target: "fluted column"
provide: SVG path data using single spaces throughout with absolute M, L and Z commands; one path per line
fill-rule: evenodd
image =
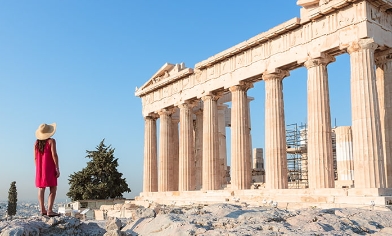
M 202 187 L 202 183 L 203 173 L 202 174 L 203 168 L 203 136 L 203 111 L 202 109 L 198 109 L 195 113 L 196 117 L 195 123 L 194 128 L 195 126 L 195 189 L 199 191 Z
M 171 118 L 172 110 L 167 109 L 163 109 L 157 113 L 160 115 L 160 126 L 159 149 L 159 163 L 158 192 L 170 191 L 170 185 L 173 181 L 173 176 L 170 172 L 170 169 L 173 165 L 173 161 L 170 157 L 171 132 L 171 122 L 172 124 Z
M 157 166 L 158 168 L 157 157 L 157 133 L 156 122 L 157 116 L 155 115 L 145 116 L 145 124 L 144 147 L 144 161 L 143 184 L 143 192 L 158 192 L 158 171 Z
M 186 102 L 178 106 L 180 109 L 180 124 L 179 147 L 179 191 L 190 191 L 195 190 L 195 165 L 194 154 L 193 125 L 192 110 L 193 104 L 189 102 Z
M 380 126 L 378 98 L 377 94 L 376 85 L 375 66 L 374 53 L 377 46 L 372 39 L 363 39 L 353 43 L 347 50 L 350 55 L 351 71 L 351 87 L 352 119 L 353 148 L 355 176 L 355 188 L 383 188 L 386 186 L 385 181 L 385 171 L 382 146 L 381 128 Z
M 263 74 L 263 79 L 265 82 L 265 136 L 266 183 L 266 187 L 272 189 L 283 189 L 288 187 L 286 148 L 285 116 L 284 113 L 283 88 L 282 79 L 290 74 L 288 71 L 277 71 L 279 73 Z
M 308 71 L 308 127 L 307 136 L 308 168 L 309 188 L 334 188 L 334 174 L 331 129 L 330 105 L 328 81 L 327 64 L 336 60 L 334 57 L 324 54 L 317 58 L 310 58 L 304 63 Z
M 252 165 L 253 161 L 252 149 L 253 151 L 252 143 L 251 126 L 251 115 L 250 102 L 254 100 L 254 98 L 252 97 L 247 97 L 247 103 L 248 119 L 249 137 L 249 157 L 251 165 L 251 168 L 249 170 L 249 174 L 251 177 L 251 184 L 252 182 L 252 174 L 253 169 Z
M 250 84 L 245 84 L 229 87 L 232 95 L 231 124 L 231 189 L 249 189 L 251 184 L 251 173 L 250 142 L 250 134 L 249 126 L 247 90 L 253 85 Z
M 171 159 L 173 164 L 169 167 L 170 175 L 172 175 L 172 181 L 170 182 L 169 189 L 171 191 L 178 191 L 179 179 L 179 127 L 179 115 L 180 114 L 176 113 L 172 115 L 171 135 L 170 156 Z M 177 109 L 176 107 L 175 110 Z
M 376 53 L 376 63 L 377 67 L 376 72 L 377 88 L 379 104 L 380 116 L 381 131 L 382 135 L 382 141 L 384 157 L 384 161 L 386 177 L 386 188 L 392 188 L 392 49 L 391 49 Z
M 338 180 L 354 180 L 354 163 L 353 159 L 352 140 L 352 131 L 350 126 L 342 126 L 335 128 L 336 140 L 336 156 L 337 166 Z
M 219 175 L 221 179 L 220 187 L 226 184 L 227 184 L 226 177 L 227 163 L 226 136 L 225 112 L 228 106 L 224 104 L 218 104 L 217 109 L 218 107 L 218 125 L 219 145 Z
M 212 94 L 210 94 L 203 97 L 202 99 L 204 103 L 203 112 L 203 179 L 203 183 L 202 190 L 215 190 L 219 189 L 220 180 L 219 175 L 219 150 L 218 127 L 217 102 L 219 96 Z

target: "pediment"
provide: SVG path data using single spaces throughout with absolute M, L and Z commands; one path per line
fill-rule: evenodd
M 318 5 L 320 1 L 321 0 L 298 0 L 297 3 L 297 5 L 307 8 L 307 7 L 314 6 L 317 4 Z
M 167 81 L 179 74 L 184 70 L 189 68 L 186 67 L 184 63 L 174 64 L 169 63 L 165 63 L 145 84 L 139 88 L 136 88 L 136 94 L 141 94 L 143 90 L 147 90 L 152 87 L 156 87 L 156 85 L 163 84 Z

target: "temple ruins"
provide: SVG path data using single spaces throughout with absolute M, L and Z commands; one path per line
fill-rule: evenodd
M 135 202 L 152 201 L 164 204 L 187 204 L 220 202 L 258 204 L 273 204 L 286 207 L 305 206 L 356 206 L 360 205 L 383 206 L 392 205 L 392 0 L 298 0 L 297 4 L 301 6 L 300 18 L 294 18 L 217 54 L 189 68 L 183 63 L 177 64 L 166 63 L 143 85 L 134 94 L 142 99 L 142 112 L 145 121 L 143 191 Z M 286 129 L 283 98 L 282 80 L 290 76 L 290 71 L 300 67 L 307 67 L 307 120 L 306 129 L 299 130 L 299 135 L 306 134 L 303 145 L 291 146 Z M 332 127 L 327 64 L 335 63 L 335 57 L 342 54 L 349 54 L 350 60 L 351 111 L 352 121 L 351 126 Z M 258 97 L 249 97 L 247 93 L 256 83 L 265 83 L 265 145 L 263 149 L 254 149 L 251 144 L 250 102 Z M 300 170 L 292 173 L 290 155 L 300 155 L 299 162 Z M 227 159 L 225 131 L 228 126 L 230 131 L 230 166 Z

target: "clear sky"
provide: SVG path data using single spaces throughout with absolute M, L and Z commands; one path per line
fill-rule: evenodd
M 102 139 L 114 148 L 119 164 L 118 170 L 122 173 L 133 192 L 123 195 L 129 199 L 140 194 L 142 187 L 144 121 L 141 112 L 141 99 L 134 96 L 135 86 L 140 87 L 165 63 L 184 63 L 192 69 L 196 63 L 295 17 L 300 17 L 300 7 L 296 5 L 296 0 L 250 0 L 242 1 L 236 0 L 192 1 L 164 0 L 160 1 L 146 0 L 76 0 L 62 1 L 58 0 L 18 1 L 0 1 L 0 200 L 6 200 L 11 181 L 16 181 L 19 200 L 35 200 L 37 191 L 34 184 L 35 173 L 33 157 L 34 134 L 39 124 L 56 122 L 58 126 L 54 137 L 57 141 L 61 175 L 59 179 L 58 200 L 66 200 L 69 175 L 84 168 L 89 159 L 85 158 L 87 150 L 94 150 Z M 349 74 L 349 56 L 337 56 L 337 62 L 329 65 L 331 104 L 333 125 L 351 125 Z M 307 122 L 306 68 L 301 68 L 291 72 L 291 76 L 284 80 L 286 124 Z M 264 82 L 259 82 L 247 93 L 256 99 L 251 103 L 253 147 L 264 147 Z

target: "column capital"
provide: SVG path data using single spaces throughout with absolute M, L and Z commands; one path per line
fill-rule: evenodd
M 189 101 L 185 101 L 177 106 L 181 109 L 191 109 L 196 106 L 198 105 L 197 102 L 198 101 L 187 100 Z
M 163 109 L 162 109 L 158 111 L 159 116 L 166 115 L 172 115 L 175 111 L 175 109 L 173 108 L 165 108 Z
M 201 98 L 203 102 L 207 100 L 212 100 L 217 101 L 222 95 L 222 93 L 218 92 L 214 92 L 213 94 L 212 92 L 206 95 Z
M 368 49 L 374 51 L 378 48 L 378 44 L 374 42 L 375 41 L 371 38 L 367 38 L 365 39 L 361 39 L 357 41 L 352 42 L 348 48 L 347 47 L 347 52 L 350 54 L 358 51 L 362 49 Z
M 377 66 L 384 64 L 385 64 L 389 61 L 392 60 L 392 49 L 387 49 L 389 50 L 386 50 L 375 53 L 375 61 Z
M 308 69 L 318 66 L 325 65 L 325 66 L 332 62 L 334 62 L 336 61 L 335 57 L 332 56 L 328 54 L 322 53 L 321 53 L 320 57 L 308 57 L 304 64 L 304 66 Z
M 151 120 L 155 120 L 159 118 L 159 115 L 155 113 L 151 113 L 143 118 L 145 119 L 143 120 L 147 120 L 147 119 Z
M 253 88 L 253 83 L 247 82 L 243 82 L 241 81 L 239 85 L 236 85 L 232 86 L 229 88 L 230 92 L 242 90 L 242 91 L 246 91 L 251 88 Z
M 284 80 L 282 79 L 290 75 L 289 71 L 286 70 L 276 69 L 275 72 L 269 73 L 267 72 L 263 73 L 262 78 L 264 81 L 271 80 Z

